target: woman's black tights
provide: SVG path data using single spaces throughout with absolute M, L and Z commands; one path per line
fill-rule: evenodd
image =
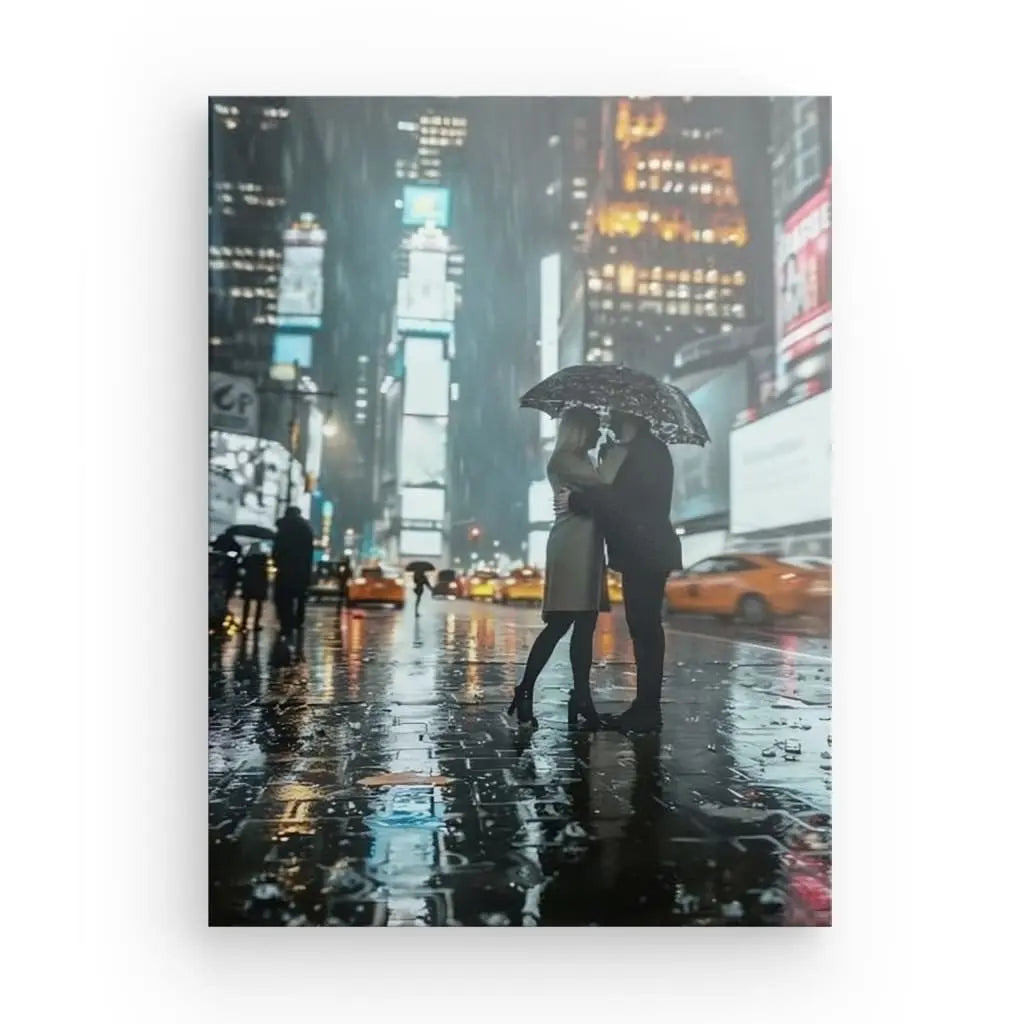
M 525 695 L 531 699 L 537 678 L 549 660 L 557 644 L 571 628 L 570 657 L 575 691 L 581 694 L 589 692 L 590 676 L 593 653 L 593 638 L 598 616 L 596 612 L 548 612 L 544 630 L 537 636 L 529 655 L 521 684 Z

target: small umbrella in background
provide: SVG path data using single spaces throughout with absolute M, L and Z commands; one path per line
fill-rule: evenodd
M 621 365 L 591 364 L 563 368 L 533 387 L 519 399 L 521 407 L 537 409 L 555 418 L 570 407 L 581 406 L 598 412 L 616 411 L 641 417 L 650 424 L 652 433 L 667 444 L 690 444 L 703 446 L 711 440 L 705 425 L 689 398 L 678 388 L 639 371 Z
M 424 572 L 435 571 L 436 567 L 428 561 L 421 561 L 423 560 L 410 562 L 406 567 L 405 571 L 412 572 L 422 571 Z

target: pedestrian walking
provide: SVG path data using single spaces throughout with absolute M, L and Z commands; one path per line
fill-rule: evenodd
M 340 595 L 339 602 L 341 607 L 344 608 L 348 606 L 348 599 L 349 585 L 353 575 L 350 559 L 346 557 L 341 561 L 339 569 L 339 587 Z
M 532 704 L 535 683 L 557 645 L 571 628 L 570 657 L 574 685 L 568 703 L 568 722 L 573 726 L 581 720 L 588 729 L 599 729 L 603 723 L 593 703 L 590 687 L 594 632 L 600 610 L 609 610 L 603 540 L 594 517 L 565 508 L 559 513 L 548 537 L 542 617 L 545 625 L 532 646 L 521 681 L 517 687 L 507 713 L 516 715 L 520 724 L 536 724 Z M 546 469 L 554 493 L 570 487 L 596 487 L 606 483 L 587 454 L 596 447 L 600 434 L 600 419 L 594 411 L 570 407 L 560 418 L 554 451 Z
M 247 631 L 249 618 L 250 606 L 255 604 L 255 614 L 253 626 L 254 632 L 259 632 L 262 628 L 260 624 L 264 602 L 269 595 L 269 576 L 267 555 L 260 544 L 254 543 L 248 549 L 242 564 L 242 594 L 243 602 L 242 631 Z
M 434 591 L 425 571 L 422 567 L 418 567 L 414 572 L 413 581 L 414 592 L 416 597 L 415 606 L 415 613 L 416 617 L 420 617 L 420 605 L 424 590 L 428 588 L 433 596 Z
M 276 571 L 274 586 L 274 599 L 282 637 L 290 638 L 294 630 L 301 630 L 304 626 L 306 598 L 311 579 L 314 542 L 312 529 L 298 507 L 291 506 L 277 525 L 277 532 L 274 543 L 273 555 Z
M 593 515 L 607 542 L 609 567 L 622 574 L 624 605 L 636 663 L 637 691 L 633 704 L 612 724 L 626 731 L 655 731 L 661 728 L 661 697 L 665 647 L 662 613 L 664 590 L 669 573 L 682 567 L 680 541 L 672 526 L 670 511 L 673 489 L 673 463 L 665 443 L 652 434 L 648 421 L 637 415 L 612 412 L 611 429 L 620 444 L 612 452 L 621 465 L 611 482 L 590 483 L 569 481 L 556 497 L 555 514 Z
M 237 591 L 242 553 L 241 545 L 235 536 L 228 531 L 224 531 L 215 540 L 212 546 L 212 550 L 225 556 L 222 566 L 223 577 L 226 589 L 226 600 L 230 601 Z

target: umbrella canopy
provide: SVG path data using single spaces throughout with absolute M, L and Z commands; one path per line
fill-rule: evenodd
M 410 562 L 406 567 L 406 572 L 427 571 L 435 571 L 435 566 L 428 561 L 421 561 L 423 560 Z
M 622 365 L 595 364 L 566 367 L 533 387 L 519 399 L 521 407 L 537 409 L 555 418 L 570 407 L 581 406 L 598 412 L 616 411 L 641 417 L 649 423 L 653 434 L 668 444 L 691 444 L 702 446 L 710 441 L 710 436 L 698 412 L 689 399 L 679 388 Z
M 276 536 L 276 531 L 267 527 L 255 524 L 240 524 L 229 528 L 225 531 L 226 535 L 232 537 L 245 537 L 260 540 L 273 540 Z

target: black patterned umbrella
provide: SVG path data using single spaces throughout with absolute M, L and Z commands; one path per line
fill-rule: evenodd
M 690 400 L 679 388 L 622 365 L 588 364 L 563 368 L 533 387 L 519 399 L 521 407 L 536 409 L 558 418 L 568 407 L 581 406 L 599 412 L 617 411 L 641 417 L 649 423 L 653 434 L 668 444 L 690 444 L 703 446 L 711 440 L 703 421 Z

